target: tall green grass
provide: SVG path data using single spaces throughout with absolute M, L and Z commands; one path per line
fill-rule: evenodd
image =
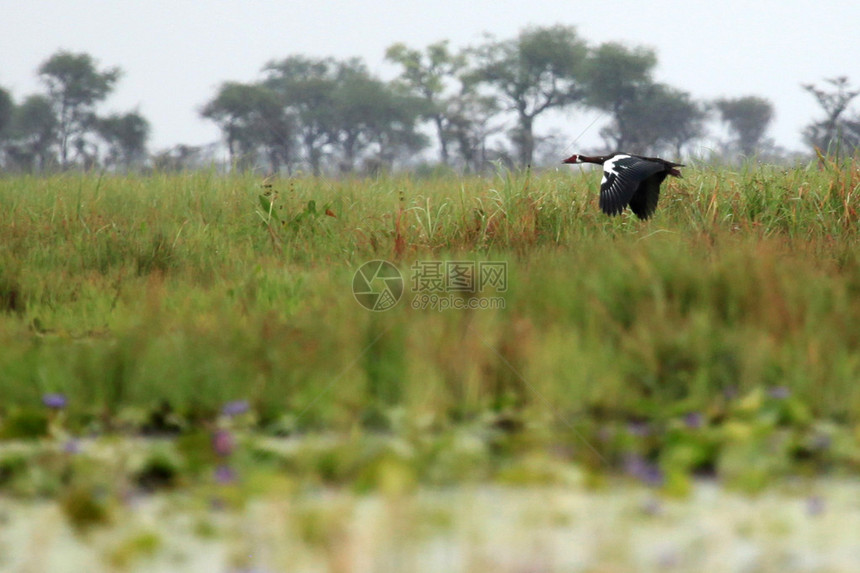
M 58 391 L 68 397 L 68 422 L 75 431 L 141 429 L 166 407 L 184 428 L 209 420 L 230 400 L 249 399 L 261 431 L 281 433 L 367 429 L 404 432 L 437 430 L 486 418 L 501 428 L 526 428 L 540 444 L 563 442 L 584 456 L 612 455 L 616 445 L 604 425 L 647 422 L 669 427 L 686 414 L 698 413 L 717 426 L 757 399 L 766 412 L 769 394 L 790 396 L 791 406 L 773 422 L 793 421 L 808 429 L 818 419 L 860 429 L 860 260 L 857 213 L 860 166 L 849 162 L 785 169 L 751 165 L 735 171 L 690 166 L 681 180 L 666 181 L 655 219 L 644 223 L 629 215 L 609 219 L 596 208 L 600 173 L 562 170 L 537 174 L 504 172 L 486 178 L 272 179 L 204 172 L 140 177 L 81 174 L 0 178 L 0 420 L 39 408 L 42 394 Z M 415 260 L 506 260 L 509 285 L 503 310 L 413 310 L 409 267 Z M 404 299 L 392 310 L 373 314 L 357 304 L 351 292 L 352 275 L 363 262 L 382 258 L 397 263 L 407 281 Z

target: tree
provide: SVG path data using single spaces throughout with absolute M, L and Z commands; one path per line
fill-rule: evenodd
M 282 163 L 289 165 L 293 154 L 293 130 L 292 123 L 275 92 L 261 84 L 245 84 L 237 82 L 225 82 L 219 89 L 217 95 L 202 108 L 201 116 L 217 123 L 221 129 L 227 144 L 231 164 L 240 169 L 247 168 L 256 158 L 259 150 L 263 149 L 273 171 L 278 172 Z
M 152 159 L 153 168 L 157 171 L 162 172 L 179 172 L 191 169 L 200 168 L 204 163 L 204 149 L 199 146 L 191 146 L 183 144 L 179 144 L 169 149 L 155 153 Z
M 751 156 L 762 146 L 765 134 L 774 116 L 773 106 L 769 100 L 756 96 L 745 96 L 731 99 L 722 98 L 715 101 L 715 106 L 719 113 L 722 121 L 727 124 L 735 139 L 735 145 L 742 155 Z
M 809 125 L 805 128 L 803 133 L 805 141 L 812 147 L 827 152 L 836 152 L 842 148 L 855 149 L 860 146 L 860 120 L 856 119 L 852 120 L 843 118 L 844 114 L 848 109 L 852 100 L 860 94 L 860 90 L 850 89 L 848 78 L 843 76 L 824 80 L 836 91 L 826 91 L 811 84 L 803 84 L 803 89 L 810 93 L 815 97 L 825 114 L 825 118 Z
M 281 109 L 295 119 L 295 130 L 313 174 L 321 174 L 326 157 L 338 151 L 337 164 L 342 172 L 351 171 L 362 156 L 367 160 L 370 153 L 376 152 L 375 162 L 386 165 L 407 153 L 412 153 L 426 146 L 426 139 L 414 130 L 423 107 L 417 97 L 400 92 L 372 75 L 359 57 L 339 62 L 331 58 L 314 59 L 294 54 L 282 60 L 269 63 L 264 69 L 266 77 L 261 84 L 276 93 Z
M 375 156 L 367 157 L 368 165 L 374 168 L 383 167 L 390 167 L 398 160 L 409 160 L 428 145 L 428 138 L 415 130 L 420 110 L 420 103 L 413 98 L 395 93 L 389 90 L 388 97 L 380 100 L 385 105 L 379 107 L 380 113 L 375 116 L 376 120 L 369 123 L 367 127 L 370 141 L 375 149 Z
M 402 70 L 398 81 L 405 89 L 423 99 L 426 105 L 424 116 L 433 122 L 439 143 L 441 163 L 448 165 L 450 161 L 449 145 L 451 138 L 451 129 L 450 118 L 447 112 L 451 101 L 445 97 L 446 80 L 456 77 L 465 64 L 465 56 L 452 54 L 448 47 L 448 40 L 429 45 L 424 52 L 409 48 L 402 43 L 394 44 L 386 50 L 386 59 L 400 65 Z
M 612 116 L 612 124 L 604 130 L 604 137 L 610 141 L 610 146 L 615 150 L 636 150 L 643 152 L 641 139 L 645 136 L 641 122 L 648 119 L 640 116 L 643 107 L 649 107 L 649 97 L 654 89 L 653 85 L 652 72 L 658 60 L 653 50 L 642 48 L 630 49 L 619 43 L 610 42 L 602 44 L 591 53 L 586 63 L 585 70 L 586 101 L 590 106 L 603 110 Z M 630 125 L 638 121 L 641 125 Z
M 95 128 L 95 105 L 107 98 L 121 74 L 120 68 L 111 68 L 99 72 L 96 63 L 90 55 L 84 53 L 76 54 L 60 50 L 39 66 L 38 73 L 47 90 L 57 121 L 61 163 L 64 168 L 70 165 L 69 151 L 72 146 L 82 154 L 86 144 L 86 135 Z
M 43 171 L 50 167 L 56 160 L 56 146 L 58 138 L 58 125 L 51 101 L 47 96 L 39 95 L 31 95 L 13 110 L 11 125 L 8 130 L 9 143 L 6 152 L 10 162 L 15 167 L 28 171 Z
M 413 153 L 426 146 L 426 138 L 414 130 L 424 106 L 420 99 L 396 89 L 370 74 L 365 64 L 360 59 L 351 59 L 337 65 L 333 98 L 333 107 L 330 124 L 331 134 L 330 141 L 338 146 L 342 152 L 339 156 L 340 171 L 347 172 L 353 169 L 362 149 L 374 148 L 377 156 L 371 159 L 380 166 L 390 166 L 400 155 Z
M 652 75 L 658 59 L 652 49 L 640 47 L 631 48 L 616 42 L 603 43 L 591 52 L 586 64 L 586 103 L 611 115 L 611 122 L 600 131 L 611 150 L 641 153 L 657 153 L 666 148 L 679 155 L 683 146 L 704 133 L 704 121 L 706 114 L 702 106 L 693 101 L 688 93 L 654 81 Z
M 263 85 L 276 93 L 283 109 L 296 118 L 297 137 L 304 149 L 305 156 L 314 175 L 320 174 L 327 145 L 331 144 L 331 139 L 334 103 L 336 63 L 332 58 L 310 58 L 299 55 L 293 55 L 279 61 L 270 62 L 264 69 L 266 76 Z
M 392 103 L 391 93 L 383 82 L 371 76 L 365 65 L 360 60 L 354 59 L 337 65 L 332 96 L 332 112 L 328 126 L 330 131 L 329 138 L 330 142 L 338 145 L 341 151 L 338 158 L 338 166 L 341 172 L 349 172 L 353 170 L 360 151 L 370 143 L 374 131 L 383 125 Z
M 480 172 L 486 162 L 486 150 L 488 138 L 502 129 L 492 125 L 490 120 L 498 114 L 498 103 L 496 98 L 479 94 L 465 83 L 460 93 L 449 100 L 449 107 L 447 112 L 450 136 L 456 144 L 463 162 L 463 166 L 466 171 Z
M 628 101 L 632 100 L 641 86 L 647 86 L 653 83 L 652 72 L 657 63 L 656 53 L 651 48 L 637 47 L 632 49 L 616 42 L 608 42 L 600 45 L 591 52 L 585 65 L 586 100 L 589 105 L 612 112 L 620 110 Z
M 688 92 L 666 86 L 652 94 L 652 107 L 654 116 L 661 116 L 660 124 L 665 130 L 661 138 L 667 145 L 671 147 L 676 157 L 680 157 L 684 146 L 705 136 L 706 132 L 705 123 L 709 116 L 706 104 L 695 101 Z
M 573 27 L 559 25 L 547 28 L 527 27 L 514 39 L 499 41 L 492 40 L 473 51 L 477 61 L 473 76 L 475 80 L 490 86 L 496 90 L 506 108 L 515 112 L 517 116 L 517 125 L 514 131 L 514 139 L 518 149 L 519 161 L 523 166 L 531 163 L 535 145 L 533 128 L 535 118 L 549 109 L 565 106 L 581 101 L 584 94 L 582 87 L 587 49 L 585 43 L 579 39 Z
M 687 92 L 659 83 L 640 86 L 632 97 L 619 108 L 610 124 L 601 130 L 601 134 L 609 143 L 609 147 L 614 150 L 631 151 L 642 154 L 656 154 L 667 149 L 680 156 L 683 145 L 704 135 L 704 122 L 707 116 L 703 107 L 695 102 Z
M 15 104 L 10 93 L 6 90 L 0 87 L 0 166 L 3 166 L 3 157 L 5 149 L 9 142 L 10 125 L 12 121 Z
M 14 102 L 10 93 L 6 90 L 0 87 L 0 142 L 2 142 L 11 123 L 14 109 Z
M 119 166 L 127 170 L 137 163 L 141 163 L 146 158 L 146 144 L 150 131 L 150 123 L 136 111 L 124 114 L 113 114 L 107 117 L 97 119 L 96 130 L 99 136 L 108 146 L 108 151 L 105 159 L 107 164 Z

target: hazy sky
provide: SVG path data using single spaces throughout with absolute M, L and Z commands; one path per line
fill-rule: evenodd
M 525 25 L 573 24 L 588 43 L 617 41 L 656 48 L 658 56 L 657 79 L 692 93 L 697 99 L 756 94 L 773 100 L 777 114 L 770 135 L 788 149 L 803 149 L 799 132 L 819 111 L 812 97 L 800 88 L 801 83 L 820 82 L 823 78 L 844 75 L 860 86 L 860 2 L 826 0 L 812 2 L 735 0 L 705 3 L 672 1 L 448 0 L 419 1 L 291 0 L 0 0 L 0 86 L 10 90 L 17 101 L 41 89 L 34 70 L 58 49 L 91 53 L 102 67 L 119 66 L 125 72 L 104 111 L 139 110 L 152 124 L 151 150 L 159 150 L 178 143 L 203 144 L 219 139 L 216 125 L 199 118 L 198 111 L 224 80 L 251 81 L 260 78 L 260 68 L 269 60 L 297 53 L 315 56 L 363 57 L 373 71 L 390 80 L 396 70 L 382 60 L 385 48 L 397 41 L 416 48 L 447 38 L 455 48 L 481 43 L 486 31 L 500 38 L 512 38 Z M 537 122 L 538 132 L 562 128 L 571 144 L 591 120 L 572 110 L 565 121 Z M 589 129 L 577 145 L 597 144 L 599 123 Z

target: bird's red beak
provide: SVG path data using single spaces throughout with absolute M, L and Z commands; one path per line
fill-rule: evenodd
M 577 155 L 573 155 L 568 158 L 562 161 L 564 162 L 561 163 L 568 164 L 572 164 L 577 163 Z

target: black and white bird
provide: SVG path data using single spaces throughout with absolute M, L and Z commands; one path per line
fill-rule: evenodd
M 684 165 L 660 159 L 623 153 L 615 153 L 610 155 L 596 156 L 573 155 L 562 162 L 570 164 L 593 163 L 603 165 L 603 176 L 601 181 L 599 205 L 602 211 L 609 215 L 618 215 L 629 205 L 632 211 L 641 219 L 647 219 L 653 215 L 657 205 L 661 184 L 668 174 L 680 178 L 681 174 L 677 168 Z

